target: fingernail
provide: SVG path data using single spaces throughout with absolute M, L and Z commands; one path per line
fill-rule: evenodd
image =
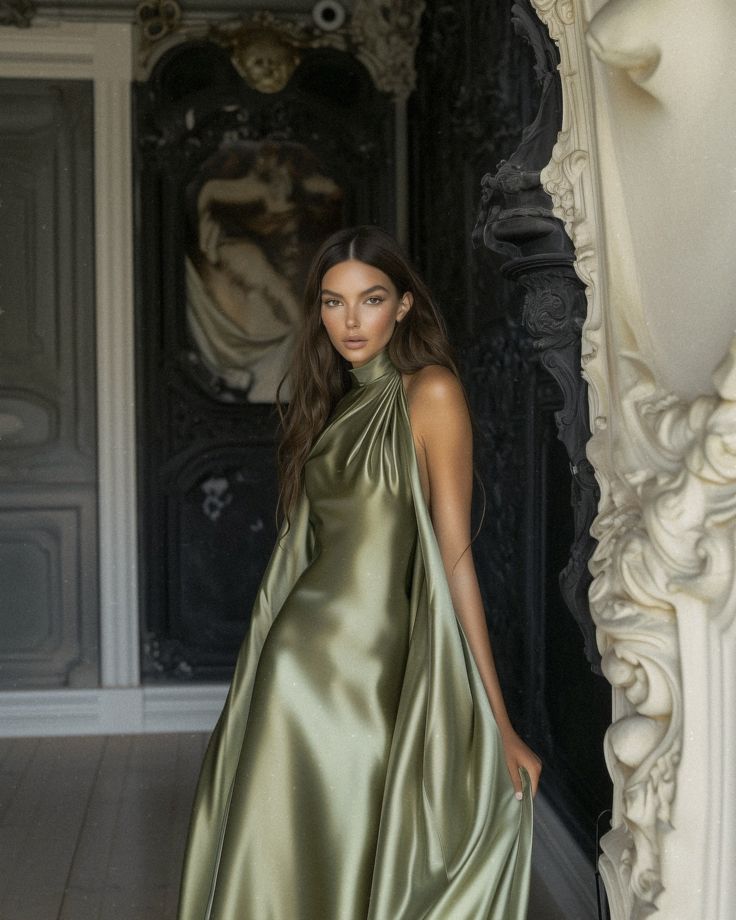
M 523 799 L 523 793 L 521 792 L 516 792 L 515 795 L 516 799 L 520 801 Z

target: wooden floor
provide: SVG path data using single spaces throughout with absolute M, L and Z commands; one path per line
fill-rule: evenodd
M 175 916 L 182 853 L 193 792 L 206 741 L 204 735 L 173 735 L 0 740 L 0 920 L 168 920 Z
M 29 739 L 0 739 L 0 920 L 174 920 L 183 848 L 193 793 L 207 738 L 197 734 Z M 539 890 L 533 889 L 529 920 L 558 920 L 558 914 L 545 908 Z

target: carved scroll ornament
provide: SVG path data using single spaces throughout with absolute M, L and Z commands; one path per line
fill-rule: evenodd
M 631 887 L 633 917 L 651 913 L 661 890 L 660 853 L 662 838 L 671 824 L 671 807 L 675 793 L 683 727 L 682 690 L 677 622 L 679 605 L 690 595 L 702 603 L 711 617 L 734 616 L 731 587 L 736 576 L 734 550 L 736 543 L 736 338 L 728 354 L 713 376 L 717 396 L 702 396 L 689 404 L 666 397 L 652 385 L 648 393 L 632 392 L 627 395 L 652 448 L 665 458 L 668 469 L 632 471 L 611 490 L 611 504 L 600 514 L 593 528 L 599 542 L 590 566 L 595 576 L 589 599 L 598 628 L 605 677 L 625 696 L 627 712 L 617 719 L 606 734 L 606 758 L 613 775 L 623 821 L 604 851 L 617 853 L 621 866 L 608 865 L 606 875 L 623 872 Z
M 350 21 L 350 38 L 357 57 L 369 72 L 377 88 L 399 99 L 406 99 L 414 87 L 416 79 L 414 60 L 419 37 L 419 25 L 425 6 L 424 0 L 356 0 Z
M 736 340 L 714 375 L 715 394 L 684 402 L 664 389 L 635 347 L 626 355 L 601 320 L 608 292 L 604 261 L 604 230 L 597 184 L 593 84 L 582 9 L 568 0 L 531 0 L 560 49 L 564 120 L 550 163 L 542 170 L 542 180 L 576 247 L 576 271 L 586 286 L 588 311 L 583 330 L 583 367 L 589 385 L 592 437 L 587 450 L 602 492 L 599 512 L 591 530 L 598 543 L 590 564 L 594 577 L 589 597 L 604 673 L 614 688 L 614 721 L 606 735 L 605 752 L 614 787 L 612 830 L 603 837 L 600 863 L 614 920 L 638 920 L 655 912 L 663 886 L 662 863 L 665 839 L 672 831 L 687 834 L 687 829 L 671 829 L 683 743 L 684 698 L 681 670 L 680 624 L 693 609 L 724 632 L 734 619 L 734 546 L 736 542 Z M 617 303 L 624 314 L 630 305 Z

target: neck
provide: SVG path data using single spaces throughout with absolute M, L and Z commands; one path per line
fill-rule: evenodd
M 349 372 L 355 385 L 365 385 L 385 375 L 395 368 L 388 354 L 388 344 L 364 363 L 356 367 L 349 368 Z

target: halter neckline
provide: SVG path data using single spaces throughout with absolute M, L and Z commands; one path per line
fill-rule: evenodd
M 391 360 L 388 353 L 388 346 L 385 347 L 365 363 L 357 367 L 352 368 L 348 368 L 350 374 L 353 379 L 353 385 L 362 386 L 372 382 L 382 377 L 391 371 L 396 371 L 396 367 Z

